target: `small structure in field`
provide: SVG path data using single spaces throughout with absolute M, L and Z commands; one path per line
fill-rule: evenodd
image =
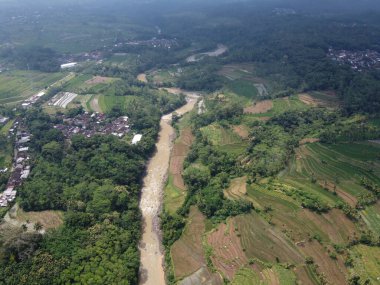
M 142 134 L 137 134 L 133 137 L 132 142 L 132 144 L 135 145 L 139 142 L 140 142 L 142 138 Z
M 71 62 L 69 63 L 63 64 L 59 67 L 62 69 L 69 69 L 74 67 L 79 63 L 75 62 Z

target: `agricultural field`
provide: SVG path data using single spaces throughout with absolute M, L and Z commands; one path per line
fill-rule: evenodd
M 239 154 L 244 151 L 247 146 L 247 142 L 240 136 L 235 132 L 233 128 L 227 127 L 223 127 L 218 124 L 211 124 L 211 125 L 201 128 L 201 132 L 203 136 L 209 140 L 213 145 L 222 150 L 229 152 L 233 154 Z
M 371 247 L 363 245 L 358 245 L 353 248 L 353 258 L 354 260 L 352 272 L 361 275 L 363 280 L 369 279 L 372 282 L 368 284 L 378 284 L 380 277 L 380 247 Z
M 266 113 L 261 114 L 260 116 L 265 116 L 272 117 L 272 116 L 280 114 L 286 111 L 304 110 L 308 107 L 296 97 L 291 96 L 293 97 L 288 97 L 276 99 L 273 100 L 273 108 L 269 111 Z
M 316 181 L 316 184 L 329 190 L 323 190 L 327 193 L 332 192 L 334 187 L 338 195 L 349 203 L 348 196 L 355 200 L 362 194 L 366 194 L 369 192 L 361 184 L 360 180 L 363 175 L 375 183 L 380 183 L 380 168 L 378 155 L 380 150 L 380 146 L 370 143 L 365 142 L 352 144 L 344 143 L 330 146 L 317 143 L 302 146 L 296 151 L 296 155 L 291 164 L 285 180 L 290 183 L 306 184 L 313 176 Z
M 35 71 L 10 71 L 6 72 L 0 73 L 0 104 L 7 104 L 16 103 L 20 101 L 24 100 L 29 97 L 48 87 L 54 83 L 65 77 L 68 74 L 62 73 L 43 73 Z
M 338 108 L 341 104 L 340 100 L 338 99 L 337 95 L 332 92 L 321 92 L 314 91 L 307 93 L 299 94 L 298 97 L 301 101 L 307 105 L 314 107 L 320 107 L 333 108 Z
M 258 98 L 259 94 L 258 90 L 252 82 L 241 80 L 236 80 L 234 81 L 229 81 L 227 84 L 227 88 L 232 92 L 233 92 L 238 95 L 246 98 L 252 101 L 253 100 Z
M 185 198 L 186 192 L 186 187 L 182 177 L 183 168 L 183 164 L 186 157 L 194 140 L 191 130 L 188 126 L 181 128 L 179 136 L 176 140 L 173 147 L 170 160 L 169 172 L 169 176 L 167 184 L 164 191 L 164 204 L 165 208 L 168 212 L 173 213 L 182 205 Z
M 125 96 L 111 96 L 101 95 L 99 96 L 98 97 L 98 104 L 101 110 L 106 113 L 110 111 L 111 111 L 114 106 L 121 106 L 123 109 L 127 101 L 127 97 Z M 128 96 L 128 99 L 131 100 L 133 96 Z
M 162 69 L 150 71 L 146 76 L 146 80 L 149 82 L 153 82 L 155 85 L 159 86 L 165 84 L 175 84 L 178 76 L 180 76 L 183 71 L 182 68 L 170 68 L 168 69 Z

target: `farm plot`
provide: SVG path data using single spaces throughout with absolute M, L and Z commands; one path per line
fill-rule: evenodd
M 50 106 L 54 106 L 64 108 L 66 108 L 68 104 L 78 96 L 78 94 L 67 92 L 62 92 L 53 97 L 49 104 Z
M 247 142 L 244 140 L 230 128 L 223 127 L 218 124 L 211 124 L 211 125 L 204 127 L 200 129 L 203 136 L 209 140 L 213 145 L 217 147 L 221 150 L 232 154 L 237 155 L 241 153 L 245 150 L 247 146 Z
M 380 183 L 380 165 L 373 162 L 380 148 L 368 143 L 340 144 L 332 146 L 324 145 L 316 143 L 301 146 L 296 152 L 296 157 L 292 161 L 291 167 L 289 169 L 289 179 L 285 179 L 290 183 L 299 181 L 305 184 L 314 174 L 314 178 L 326 189 L 332 188 L 336 189 L 338 194 L 342 191 L 349 195 L 342 195 L 342 199 L 346 200 L 351 196 L 358 197 L 369 192 L 360 184 L 361 177 L 366 177 L 375 183 Z
M 227 84 L 228 89 L 232 92 L 247 99 L 252 100 L 258 98 L 259 94 L 259 92 L 257 88 L 254 83 L 248 81 L 242 80 L 237 80 L 233 81 L 229 81 Z
M 320 92 L 312 91 L 314 92 L 307 93 L 303 93 L 298 95 L 299 99 L 304 103 L 311 106 L 315 107 L 320 106 L 330 108 L 335 108 L 339 107 L 340 103 L 339 99 L 338 99 L 337 95 L 332 92 Z
M 278 98 L 273 100 L 269 100 L 261 101 L 264 103 L 257 102 L 256 105 L 249 106 L 245 109 L 245 113 L 250 117 L 259 118 L 269 118 L 287 111 L 305 110 L 309 107 L 300 100 L 295 96 L 290 96 L 292 97 Z
M 260 204 L 263 209 L 267 209 L 264 215 L 270 224 L 265 221 L 256 214 L 252 215 L 251 219 L 245 217 L 238 220 L 240 222 L 239 231 L 241 235 L 241 240 L 248 257 L 255 257 L 261 260 L 269 262 L 275 262 L 274 260 L 282 262 L 290 262 L 296 265 L 295 271 L 299 279 L 307 279 L 311 278 L 304 266 L 305 258 L 309 256 L 313 257 L 315 264 L 319 267 L 318 272 L 323 273 L 331 284 L 344 284 L 347 276 L 347 270 L 345 267 L 341 256 L 337 256 L 337 259 L 330 258 L 329 252 L 333 251 L 332 244 L 347 244 L 351 238 L 359 235 L 359 231 L 354 223 L 338 210 L 334 210 L 326 214 L 320 215 L 305 209 L 301 209 L 295 201 L 291 201 L 288 197 L 276 191 L 272 190 L 249 189 L 249 194 L 255 202 Z
M 205 218 L 202 214 L 197 207 L 191 207 L 186 228 L 183 233 L 180 239 L 174 243 L 171 249 L 171 255 L 175 274 L 176 278 L 180 279 L 184 277 L 188 276 L 192 274 L 198 270 L 206 264 L 202 242 L 202 236 L 205 230 Z
M 247 178 L 245 175 L 244 177 L 236 178 L 232 180 L 231 180 L 229 188 L 224 191 L 224 195 L 226 198 L 233 199 L 239 199 L 246 195 L 247 191 L 246 183 L 247 179 Z
M 234 219 L 227 220 L 227 224 L 222 223 L 222 224 L 208 235 L 207 242 L 212 248 L 213 253 L 211 257 L 212 261 L 214 265 L 224 276 L 230 280 L 232 280 L 236 273 L 239 269 L 247 264 L 248 260 L 244 252 L 235 228 L 236 226 Z
M 303 255 L 299 251 L 291 240 L 287 237 L 279 230 L 264 220 L 256 212 L 248 215 L 240 216 L 235 219 L 242 245 L 248 258 L 255 258 L 263 262 L 268 262 L 270 263 L 279 261 L 282 262 L 289 262 L 295 264 L 299 264 L 303 263 L 304 259 Z
M 0 104 L 4 104 L 15 103 L 23 100 L 37 93 L 43 89 L 51 85 L 55 82 L 63 78 L 67 74 L 63 73 L 44 73 L 33 71 L 13 71 L 0 74 Z
M 269 112 L 273 107 L 273 101 L 271 100 L 265 100 L 254 103 L 252 106 L 251 106 L 244 108 L 244 113 L 247 114 L 264 114 Z
M 102 111 L 106 113 L 112 110 L 112 108 L 116 106 L 121 106 L 119 107 L 124 108 L 126 103 L 126 98 L 128 97 L 122 96 L 112 96 L 100 95 L 97 97 L 94 98 L 98 98 L 98 105 Z M 135 96 L 129 96 L 129 98 L 133 97 Z
M 380 276 L 380 247 L 371 247 L 364 245 L 358 245 L 353 248 L 354 262 L 354 266 L 352 270 L 355 273 L 360 275 L 362 280 L 368 279 L 372 282 L 368 284 L 379 284 Z

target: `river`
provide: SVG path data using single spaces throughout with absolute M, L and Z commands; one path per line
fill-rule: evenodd
M 139 248 L 141 261 L 140 270 L 140 285 L 165 285 L 164 254 L 164 250 L 161 241 L 161 236 L 159 216 L 162 208 L 163 200 L 163 193 L 169 167 L 170 158 L 174 137 L 175 139 L 175 131 L 171 125 L 172 112 L 162 117 L 160 123 L 160 128 L 159 137 L 156 146 L 157 151 L 150 160 L 147 167 L 147 173 L 144 179 L 140 202 L 140 209 L 142 213 L 143 221 L 143 233 Z M 187 96 L 187 104 L 176 110 L 177 114 L 182 115 L 192 110 L 197 102 L 198 96 L 196 93 L 184 92 Z M 167 91 L 171 92 L 178 91 L 178 89 Z
M 189 56 L 186 60 L 186 62 L 190 63 L 191 62 L 195 62 L 199 61 L 205 57 L 205 56 L 216 57 L 221 55 L 225 53 L 228 49 L 225 45 L 221 44 L 218 44 L 217 49 L 214 50 L 209 52 L 200 53 L 193 55 Z

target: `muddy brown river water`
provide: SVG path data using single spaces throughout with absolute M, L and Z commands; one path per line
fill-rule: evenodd
M 175 131 L 171 125 L 172 113 L 162 117 L 160 123 L 160 131 L 158 140 L 156 144 L 156 152 L 149 162 L 147 168 L 147 173 L 144 180 L 140 203 L 140 207 L 143 218 L 143 235 L 139 245 L 141 258 L 140 271 L 140 285 L 165 285 L 164 256 L 164 252 L 161 241 L 161 235 L 159 217 L 162 208 L 163 198 L 163 193 L 169 167 L 170 156 L 175 135 Z M 196 93 L 184 92 L 187 96 L 187 104 L 176 110 L 177 114 L 182 115 L 192 110 L 197 102 L 198 96 Z M 171 91 L 178 91 L 177 89 Z

